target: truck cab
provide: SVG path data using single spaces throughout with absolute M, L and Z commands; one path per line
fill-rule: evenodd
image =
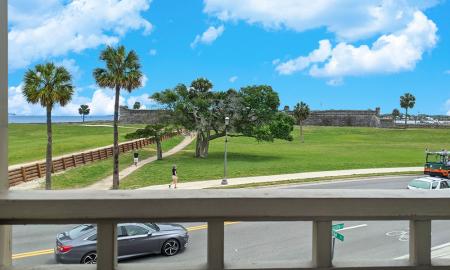
M 448 151 L 444 150 L 435 152 L 427 151 L 426 152 L 426 162 L 424 168 L 424 174 L 426 174 L 432 176 L 437 176 L 442 177 L 449 178 L 450 172 L 450 162 L 449 155 Z

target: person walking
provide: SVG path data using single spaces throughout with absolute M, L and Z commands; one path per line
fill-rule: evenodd
M 134 159 L 133 162 L 134 160 L 134 165 L 137 166 L 139 159 L 139 153 L 138 152 L 134 152 L 133 155 Z
M 178 179 L 176 165 L 173 165 L 172 170 L 172 182 L 173 183 L 169 184 L 169 188 L 171 188 L 172 184 L 176 190 L 177 186 L 177 183 Z

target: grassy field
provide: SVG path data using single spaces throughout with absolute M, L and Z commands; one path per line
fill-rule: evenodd
M 113 143 L 113 131 L 112 127 L 96 126 L 83 126 L 79 124 L 53 124 L 53 154 L 55 157 L 61 155 L 93 148 L 109 145 Z M 9 124 L 9 144 L 9 165 L 38 160 L 45 158 L 47 137 L 45 124 Z M 133 125 L 132 127 L 126 128 L 119 128 L 119 142 L 125 141 L 124 137 L 126 133 L 132 132 L 139 126 Z
M 259 143 L 252 138 L 238 136 L 229 138 L 228 151 L 228 177 L 234 177 L 267 175 L 327 170 L 390 167 L 422 166 L 424 162 L 424 148 L 435 149 L 450 148 L 450 129 L 383 129 L 336 127 L 305 127 L 305 144 L 300 143 L 297 128 L 294 132 L 294 141 L 290 142 L 277 140 L 273 143 L 263 142 Z M 122 180 L 120 187 L 130 189 L 151 185 L 169 183 L 172 164 L 177 164 L 180 181 L 189 181 L 219 179 L 223 177 L 223 162 L 224 138 L 211 141 L 209 158 L 205 159 L 193 159 L 194 144 L 192 144 L 184 151 L 160 162 L 155 162 L 144 167 Z
M 97 162 L 84 166 L 71 169 L 63 173 L 55 175 L 52 178 L 53 189 L 58 189 L 79 188 L 88 186 L 111 175 L 113 166 L 112 158 Z M 133 165 L 132 151 L 124 154 L 120 155 L 119 162 L 119 166 L 120 170 Z M 139 159 L 143 160 L 151 156 L 156 155 L 156 145 L 149 145 L 151 146 L 139 150 Z M 176 136 L 162 143 L 163 152 L 172 148 L 178 144 L 183 140 L 183 136 Z

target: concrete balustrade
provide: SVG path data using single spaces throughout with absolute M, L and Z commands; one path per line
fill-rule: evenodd
M 450 262 L 440 262 L 438 266 L 431 263 L 431 220 L 450 220 L 450 208 L 441 206 L 450 204 L 450 194 L 443 193 L 413 192 L 406 190 L 180 190 L 176 192 L 170 191 L 8 191 L 0 192 L 0 225 L 23 224 L 58 224 L 95 223 L 99 225 L 98 242 L 99 259 L 97 269 L 147 269 L 143 266 L 131 264 L 117 266 L 117 257 L 116 224 L 122 222 L 142 222 L 146 221 L 159 222 L 208 222 L 207 257 L 207 264 L 194 266 L 180 265 L 152 265 L 152 269 L 234 269 L 381 269 L 450 269 Z M 224 221 L 312 221 L 312 261 L 306 265 L 296 265 L 292 262 L 282 262 L 277 265 L 259 265 L 257 261 L 248 266 L 236 265 L 232 262 L 224 262 Z M 331 225 L 333 220 L 410 220 L 410 260 L 381 266 L 358 265 L 354 262 L 342 265 L 333 265 L 331 251 Z M 83 266 L 60 266 L 45 267 L 45 269 L 86 269 Z M 3 268 L 7 269 L 44 269 L 44 268 Z

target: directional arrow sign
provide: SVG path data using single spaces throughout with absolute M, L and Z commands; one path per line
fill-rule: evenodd
M 334 237 L 339 240 L 342 241 L 344 241 L 344 235 L 341 234 L 335 231 L 333 231 L 333 237 Z
M 344 228 L 344 223 L 340 223 L 342 224 L 336 224 L 332 225 L 332 229 L 333 231 L 340 230 Z

